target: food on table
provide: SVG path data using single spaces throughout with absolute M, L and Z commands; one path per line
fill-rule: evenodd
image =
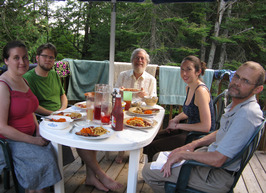
M 136 92 L 140 91 L 140 89 L 132 88 L 125 88 L 121 90 L 126 91 Z
M 144 99 L 144 103 L 145 101 L 146 105 L 151 106 L 157 105 L 156 104 L 158 100 L 158 97 L 152 96 L 153 97 L 149 97 L 145 96 Z
M 64 112 L 60 112 L 53 115 L 59 115 L 63 116 L 64 114 Z
M 153 113 L 152 110 L 144 110 L 144 114 L 152 114 Z
M 65 113 L 67 112 L 60 112 L 53 115 L 61 115 L 71 117 L 71 119 L 80 119 L 82 116 L 82 114 L 77 112 Z
M 149 127 L 152 125 L 147 121 L 145 120 L 140 117 L 135 117 L 128 119 L 126 122 L 127 125 L 138 127 Z
M 158 109 L 154 109 L 156 108 L 152 109 L 147 109 L 140 107 L 136 107 L 134 111 L 133 109 L 133 113 L 140 114 L 151 114 L 156 113 L 160 110 Z
M 80 103 L 76 105 L 78 107 L 84 109 L 86 108 L 86 103 Z
M 83 136 L 93 136 L 95 137 L 100 136 L 109 132 L 108 130 L 102 127 L 97 127 L 92 126 L 88 127 L 85 127 L 80 130 L 80 131 L 75 133 L 75 134 Z
M 84 93 L 85 98 L 86 97 L 89 97 L 94 98 L 95 94 L 95 92 L 86 92 L 88 93 Z
M 49 118 L 48 120 L 52 122 L 66 122 L 66 119 L 64 118 L 54 119 L 56 118 Z

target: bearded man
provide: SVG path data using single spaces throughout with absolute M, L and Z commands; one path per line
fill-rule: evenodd
M 58 75 L 54 69 L 53 71 L 54 62 L 57 55 L 57 51 L 55 46 L 51 43 L 47 43 L 40 46 L 37 50 L 37 54 L 36 59 L 38 64 L 37 67 L 27 72 L 23 77 L 27 80 L 32 91 L 35 94 L 39 101 L 39 106 L 36 112 L 43 115 L 49 115 L 55 111 L 59 111 L 63 110 L 67 108 L 68 101 Z M 105 174 L 105 173 L 100 167 L 97 161 L 96 157 L 97 151 L 81 149 L 77 149 L 77 151 L 82 160 L 85 162 L 86 168 L 86 177 L 85 184 L 90 186 L 94 186 L 98 189 L 105 192 L 110 190 L 114 191 L 122 187 L 123 185 L 115 181 Z M 62 146 L 63 148 L 63 159 L 64 165 L 71 163 L 74 159 L 72 152 L 70 148 L 66 146 Z
M 150 62 L 150 58 L 148 54 L 144 49 L 138 48 L 132 52 L 131 59 L 132 67 L 133 69 L 121 72 L 118 77 L 117 83 L 116 83 L 115 87 L 119 88 L 132 88 L 141 89 L 141 92 L 137 93 L 138 97 L 142 98 L 145 96 L 157 96 L 156 83 L 156 79 L 150 74 L 145 71 L 147 66 Z

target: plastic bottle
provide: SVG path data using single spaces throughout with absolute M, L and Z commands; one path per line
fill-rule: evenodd
M 116 95 L 115 103 L 114 107 L 112 111 L 112 121 L 111 125 L 113 130 L 118 131 L 122 131 L 123 129 L 123 124 L 124 114 L 122 108 L 122 106 L 121 95 L 119 94 Z

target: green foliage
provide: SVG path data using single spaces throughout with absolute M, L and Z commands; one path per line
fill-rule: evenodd
M 225 63 L 224 65 L 224 69 L 228 69 L 233 71 L 237 70 L 237 68 L 243 63 L 233 60 L 229 63 Z
M 226 44 L 226 60 L 223 68 L 235 69 L 241 63 L 247 60 L 253 60 L 263 64 L 266 62 L 266 6 L 263 0 L 256 0 L 230 1 L 227 3 L 233 3 L 230 15 L 227 15 L 226 9 L 222 22 L 219 36 L 214 39 L 213 34 L 214 26 L 217 15 L 216 11 L 218 3 L 175 3 L 154 5 L 150 0 L 143 3 L 118 2 L 116 5 L 116 30 L 115 53 L 115 61 L 129 62 L 130 56 L 133 49 L 141 47 L 147 50 L 151 56 L 152 62 L 162 65 L 174 65 L 182 60 L 184 56 L 191 54 L 200 56 L 203 46 L 206 50 L 205 61 L 207 61 L 211 43 L 215 40 L 219 52 L 221 44 Z M 25 42 L 28 48 L 31 61 L 34 62 L 36 50 L 39 45 L 49 41 L 55 44 L 58 50 L 58 60 L 65 58 L 90 59 L 93 60 L 109 60 L 111 15 L 111 2 L 91 2 L 72 0 L 65 1 L 66 6 L 60 6 L 56 7 L 54 1 L 29 0 L 6 1 L 0 7 L 1 18 L 0 23 L 0 45 L 1 49 L 9 40 L 19 39 Z M 217 51 L 214 59 L 218 63 L 220 55 Z

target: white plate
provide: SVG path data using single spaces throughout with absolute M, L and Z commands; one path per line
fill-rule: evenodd
M 150 123 L 152 125 L 147 127 L 142 127 L 129 125 L 126 123 L 127 121 L 128 120 L 132 118 L 133 117 L 127 117 L 129 118 L 125 118 L 124 121 L 124 125 L 125 125 L 132 128 L 142 129 L 146 129 L 151 128 L 157 124 L 157 121 L 143 118 L 142 119 Z
M 70 117 L 70 114 L 73 113 L 77 113 L 81 114 L 81 117 L 79 118 L 70 118 L 74 120 L 79 120 L 86 116 L 86 113 L 82 112 L 74 112 L 76 111 L 70 112 L 66 112 L 60 111 L 62 112 L 58 111 L 55 111 L 57 112 L 52 113 L 52 115 L 56 115 L 60 116 L 61 114 L 61 116 L 65 116 Z M 59 115 L 58 114 L 58 113 L 62 113 Z
M 86 110 L 86 101 L 82 101 L 84 102 L 79 102 L 74 104 L 75 107 L 81 110 Z
M 138 93 L 142 91 L 139 89 L 136 90 L 135 88 L 125 88 L 120 90 L 123 91 L 128 91 L 134 93 Z M 125 89 L 133 89 L 135 91 L 125 90 Z
M 135 111 L 137 107 L 132 107 L 130 108 L 129 108 L 128 112 L 134 115 L 139 116 L 152 116 L 157 114 L 160 110 L 155 112 L 151 114 L 145 114 L 137 113 L 133 112 Z M 145 110 L 151 109 L 153 108 L 144 107 L 140 107 Z
M 84 139 L 96 140 L 100 139 L 104 139 L 109 137 L 115 132 L 112 129 L 104 126 L 101 126 L 104 128 L 109 131 L 105 134 L 98 136 L 94 137 L 90 136 L 83 136 L 75 134 L 78 137 Z M 81 130 L 82 128 L 87 127 L 93 126 L 95 127 L 99 127 L 99 125 L 91 125 L 87 124 L 89 125 L 80 126 L 75 128 L 75 132 L 77 132 Z

